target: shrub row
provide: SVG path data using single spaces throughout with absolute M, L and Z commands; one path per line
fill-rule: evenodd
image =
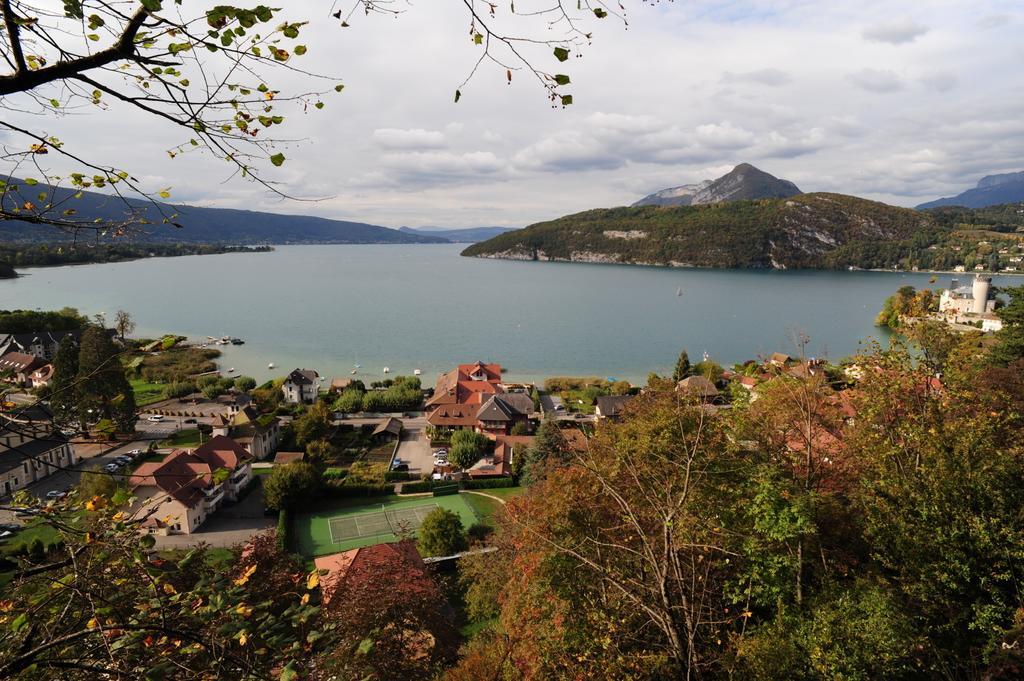
M 289 552 L 291 544 L 291 525 L 289 513 L 286 509 L 281 509 L 278 514 L 278 519 L 276 539 L 278 549 L 284 552 Z
M 469 480 L 463 480 L 461 484 L 463 489 L 477 489 L 500 488 L 515 487 L 516 483 L 514 479 L 510 477 L 504 477 L 500 478 L 485 479 Z
M 323 472 L 322 476 L 325 481 L 330 480 L 343 480 L 348 474 L 348 469 L 329 467 Z
M 402 488 L 402 494 L 410 494 L 428 492 L 432 491 L 433 487 L 433 481 L 420 481 L 418 482 L 411 482 L 403 483 Z
M 332 481 L 325 484 L 322 489 L 322 496 L 330 498 L 342 498 L 366 496 L 382 496 L 394 493 L 394 485 L 390 483 L 348 484 Z
M 384 475 L 384 480 L 393 482 L 398 481 L 417 480 L 418 476 L 406 471 L 387 471 Z

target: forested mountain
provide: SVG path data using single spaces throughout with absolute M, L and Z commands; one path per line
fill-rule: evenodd
M 54 189 L 41 183 L 30 187 L 21 181 L 11 180 L 19 188 L 4 195 L 8 207 L 30 201 L 39 207 L 45 202 L 54 204 L 53 214 L 59 217 L 66 210 L 74 210 L 73 219 L 82 221 L 86 225 L 94 220 L 115 221 L 136 220 L 134 241 L 147 243 L 176 242 L 229 244 L 374 243 L 444 243 L 442 239 L 364 223 L 329 219 L 306 215 L 288 215 L 255 211 L 182 205 L 157 205 L 134 199 L 123 200 L 103 193 L 62 188 Z M 0 241 L 44 243 L 66 241 L 72 237 L 51 227 L 32 225 L 24 221 L 0 221 Z M 178 226 L 162 223 L 169 215 Z M 152 224 L 141 224 L 146 219 Z
M 960 206 L 970 208 L 979 208 L 1017 202 L 1024 202 L 1024 171 L 986 176 L 979 181 L 975 187 L 953 197 L 942 198 L 919 205 L 917 209 L 927 209 L 945 206 Z
M 541 223 L 468 247 L 462 255 L 479 257 L 729 268 L 892 268 L 949 269 L 974 257 L 970 264 L 989 264 L 993 254 L 998 265 L 1001 250 L 1019 249 L 1020 239 L 1014 231 L 1024 224 L 1024 218 L 1011 207 L 981 211 L 950 210 L 921 212 L 845 195 L 816 193 L 787 198 L 675 207 L 642 206 L 592 210 Z M 992 244 L 1001 238 L 1007 242 L 1006 249 L 994 249 Z M 988 238 L 979 242 L 979 231 Z
M 785 198 L 802 193 L 794 183 L 777 178 L 747 163 L 742 163 L 724 176 L 696 184 L 684 185 L 662 190 L 647 196 L 633 204 L 633 206 L 655 205 L 660 206 L 680 206 L 709 204 L 727 201 L 773 198 Z

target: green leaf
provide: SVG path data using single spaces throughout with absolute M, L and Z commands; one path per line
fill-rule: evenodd
M 608 13 L 604 9 L 600 8 L 595 8 L 593 11 L 597 18 L 602 19 L 606 17 Z
M 295 681 L 300 677 L 294 666 L 294 661 L 290 661 L 282 670 L 278 681 Z
M 144 8 L 150 12 L 154 12 L 162 10 L 162 0 L 141 0 L 141 3 Z
M 18 617 L 14 619 L 10 626 L 11 630 L 15 633 L 17 633 L 22 629 L 28 624 L 28 618 L 26 613 L 21 613 Z
M 335 91 L 340 93 L 344 88 L 345 87 L 343 84 L 339 84 L 334 87 Z
M 304 45 L 296 45 L 293 51 L 295 55 L 300 56 L 304 55 L 307 51 L 307 47 Z
M 318 109 L 322 109 L 324 106 L 324 102 L 320 101 L 317 101 L 314 106 Z
M 568 49 L 561 47 L 555 47 L 554 50 L 554 55 L 558 61 L 562 62 L 566 61 L 569 57 L 569 53 Z
M 283 153 L 277 153 L 270 157 L 270 161 L 274 166 L 279 167 L 284 163 L 285 157 Z
M 573 103 L 573 95 L 561 95 L 560 97 L 562 106 L 567 106 Z
M 555 82 L 561 86 L 570 84 L 570 79 L 568 75 L 562 74 L 556 74 L 554 77 Z
M 49 101 L 52 106 L 56 108 L 60 106 L 60 101 L 56 99 L 50 99 Z
M 144 534 L 140 536 L 139 542 L 143 549 L 147 549 L 151 548 L 155 545 L 156 541 L 155 536 L 148 534 Z
M 93 34 L 87 34 L 86 37 L 91 41 L 99 41 L 100 37 L 96 34 L 92 33 Z
M 474 43 L 474 44 L 478 45 L 482 44 L 483 40 L 483 36 L 479 33 L 475 33 L 473 37 Z
M 33 178 L 26 178 L 24 181 L 27 185 L 32 186 L 34 186 L 38 184 L 38 180 L 37 180 Z

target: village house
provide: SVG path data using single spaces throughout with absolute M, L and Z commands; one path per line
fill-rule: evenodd
M 33 371 L 29 376 L 29 382 L 33 388 L 46 387 L 52 379 L 54 372 L 54 368 L 53 364 L 48 363 Z
M 619 396 L 601 396 L 597 397 L 596 402 L 595 413 L 599 419 L 618 418 L 622 410 L 635 396 L 630 395 L 623 395 Z
M 34 372 L 48 365 L 46 361 L 34 355 L 20 352 L 11 352 L 0 357 L 0 373 L 10 377 L 9 381 L 20 387 L 32 388 L 31 376 Z
M 320 575 L 320 583 L 324 606 L 329 606 L 337 588 L 348 580 L 370 580 L 376 578 L 381 574 L 404 574 L 404 585 L 398 584 L 395 588 L 415 588 L 415 584 L 421 580 L 429 580 L 426 566 L 413 540 L 398 541 L 353 549 L 348 551 L 316 557 L 314 561 L 315 566 Z
M 192 534 L 226 501 L 234 501 L 252 479 L 250 454 L 239 444 L 226 436 L 215 436 L 206 443 L 192 450 L 174 450 L 161 461 L 142 463 L 129 479 L 129 486 L 137 500 L 132 508 L 132 517 L 144 519 L 141 526 L 151 532 Z
M 19 406 L 0 415 L 0 494 L 5 495 L 24 488 L 62 469 L 73 466 L 76 460 L 73 448 L 64 436 L 54 429 L 50 412 L 41 405 Z
M 288 376 L 282 386 L 282 390 L 285 401 L 292 404 L 312 404 L 317 401 L 319 390 L 319 375 L 316 371 L 308 369 L 295 369 Z
M 71 331 L 49 332 L 37 332 L 17 334 L 0 334 L 0 356 L 15 352 L 25 353 L 47 361 L 52 360 L 56 354 L 60 343 L 65 337 L 71 337 L 77 342 L 82 332 L 76 330 Z
M 502 370 L 500 365 L 477 362 L 473 364 L 464 364 L 449 372 L 440 375 L 435 386 L 433 394 L 424 406 L 430 409 L 443 405 L 470 404 L 482 405 L 490 395 L 507 392 L 501 384 Z
M 403 429 L 403 425 L 400 419 L 393 417 L 389 417 L 383 421 L 372 431 L 371 436 L 376 442 L 380 443 L 397 441 L 400 437 Z
M 489 398 L 477 412 L 475 429 L 486 434 L 497 435 L 510 435 L 514 427 L 518 424 L 528 424 L 531 417 L 534 413 L 533 402 L 529 396 L 523 393 L 495 394 Z
M 345 391 L 353 385 L 353 380 L 349 378 L 333 378 L 330 383 L 329 392 L 332 393 L 339 393 Z
M 714 383 L 704 376 L 690 376 L 677 383 L 676 390 L 680 393 L 688 397 L 698 398 L 704 401 L 712 401 L 718 398 L 720 393 Z
M 236 411 L 229 409 L 228 413 L 215 416 L 212 432 L 214 436 L 229 437 L 246 449 L 253 458 L 260 460 L 268 459 L 277 449 L 281 436 L 280 420 L 272 414 L 261 415 L 253 406 L 246 406 Z
M 512 475 L 514 461 L 519 457 L 524 456 L 536 438 L 532 436 L 497 435 L 493 437 L 495 442 L 493 451 L 479 459 L 475 464 L 464 471 L 472 479 L 503 477 L 508 477 Z

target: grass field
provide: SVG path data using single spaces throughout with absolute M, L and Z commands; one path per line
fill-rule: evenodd
M 164 399 L 164 394 L 165 384 L 148 382 L 142 379 L 133 379 L 130 381 L 137 407 L 141 407 L 149 405 Z
M 177 432 L 169 438 L 158 443 L 157 447 L 164 448 L 192 448 L 200 446 L 200 434 L 198 429 L 186 429 Z
M 481 522 L 490 523 L 491 518 L 502 506 L 501 502 L 481 494 L 467 492 L 460 496 L 471 506 Z M 524 487 L 510 487 L 508 488 L 498 488 L 475 490 L 482 493 L 506 500 L 511 497 L 524 492 Z
M 457 513 L 460 517 L 465 529 L 479 520 L 471 505 L 459 495 L 437 497 L 420 497 L 412 499 L 402 499 L 392 496 L 380 497 L 371 501 L 360 499 L 363 503 L 359 505 L 344 504 L 334 509 L 305 514 L 296 515 L 294 529 L 295 544 L 300 554 L 309 557 L 344 551 L 356 548 L 394 541 L 398 539 L 394 534 L 383 534 L 357 538 L 333 544 L 329 524 L 332 518 L 359 515 L 379 511 L 383 508 L 390 510 L 404 509 L 427 505 L 435 505 Z

